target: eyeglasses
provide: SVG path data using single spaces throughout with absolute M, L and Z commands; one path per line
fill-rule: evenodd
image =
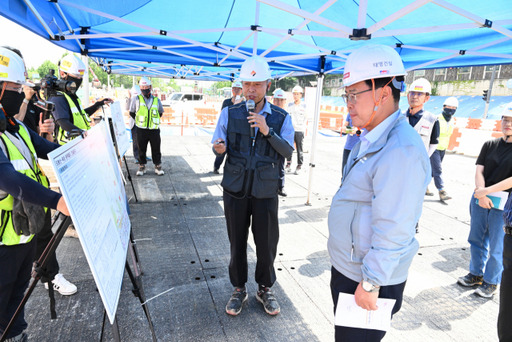
M 359 92 L 353 93 L 346 93 L 342 95 L 341 96 L 347 105 L 349 103 L 356 104 L 357 100 L 357 95 L 373 90 L 370 88 Z
M 411 97 L 415 97 L 416 96 L 420 97 L 424 95 L 426 95 L 426 93 L 413 91 L 410 91 L 409 94 Z

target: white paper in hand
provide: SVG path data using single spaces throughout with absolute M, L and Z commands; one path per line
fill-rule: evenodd
M 356 304 L 354 295 L 343 293 L 339 293 L 338 301 L 335 316 L 335 325 L 349 327 L 367 329 L 386 331 L 389 329 L 391 320 L 391 313 L 395 303 L 396 299 L 385 299 L 381 298 L 377 299 L 378 310 L 374 311 L 371 311 L 363 309 Z

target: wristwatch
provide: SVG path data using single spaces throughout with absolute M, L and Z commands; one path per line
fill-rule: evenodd
M 263 136 L 265 137 L 263 138 L 267 138 L 268 139 L 274 136 L 275 135 L 274 131 L 272 127 L 270 127 L 269 130 L 268 134 Z
M 379 292 L 380 288 L 380 286 L 371 284 L 371 283 L 365 280 L 363 280 L 361 284 L 364 291 L 372 293 L 377 292 Z

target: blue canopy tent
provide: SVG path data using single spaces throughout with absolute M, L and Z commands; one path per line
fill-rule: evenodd
M 4 0 L 0 14 L 62 47 L 93 58 L 110 72 L 176 77 L 234 78 L 246 57 L 256 54 L 266 57 L 277 78 L 292 75 L 318 74 L 318 80 L 311 163 L 313 167 L 320 98 L 324 75 L 328 73 L 342 73 L 347 54 L 364 44 L 377 43 L 395 47 L 400 54 L 407 69 L 486 65 L 512 63 L 512 6 L 509 0 L 478 1 L 474 0 L 223 0 L 207 1 L 130 0 L 118 1 L 90 0 Z M 310 189 L 313 172 L 310 172 Z

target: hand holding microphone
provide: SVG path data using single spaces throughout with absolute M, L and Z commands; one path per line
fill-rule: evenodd
M 254 140 L 256 136 L 256 127 L 258 128 L 263 135 L 267 135 L 269 131 L 269 128 L 266 123 L 265 117 L 254 112 L 253 111 L 255 108 L 255 103 L 252 99 L 247 101 L 247 106 L 249 113 L 248 117 L 248 121 L 250 125 L 251 131 L 251 138 Z
M 247 103 L 247 107 L 249 114 L 248 118 L 250 118 L 252 114 L 250 113 L 254 111 L 255 107 L 255 102 L 252 100 L 248 100 Z M 250 131 L 251 139 L 255 139 L 256 134 L 255 129 L 255 128 L 252 124 L 251 120 L 249 120 L 250 127 Z

